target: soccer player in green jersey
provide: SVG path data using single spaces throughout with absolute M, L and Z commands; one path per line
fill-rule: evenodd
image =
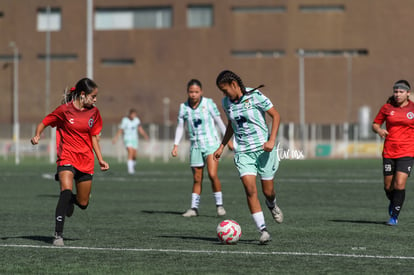
M 217 174 L 218 164 L 213 158 L 213 152 L 218 148 L 220 141 L 216 128 L 216 124 L 220 129 L 223 135 L 226 128 L 221 118 L 217 107 L 213 100 L 202 96 L 202 85 L 200 81 L 196 79 L 191 79 L 187 85 L 187 91 L 188 97 L 187 101 L 181 104 L 178 116 L 178 122 L 175 137 L 174 146 L 171 153 L 174 158 L 178 153 L 178 146 L 183 135 L 184 131 L 184 124 L 186 121 L 189 138 L 191 142 L 190 155 L 190 164 L 193 174 L 193 184 L 191 206 L 183 215 L 185 217 L 191 217 L 198 216 L 198 210 L 200 202 L 200 197 L 202 189 L 203 172 L 205 164 L 207 164 L 208 175 L 211 182 L 217 209 L 217 216 L 224 216 L 226 212 L 223 206 L 223 201 L 220 181 Z
M 249 208 L 257 228 L 261 234 L 259 241 L 264 244 L 271 240 L 270 234 L 267 230 L 261 206 L 258 197 L 256 183 L 256 176 L 259 175 L 261 179 L 262 190 L 266 200 L 266 204 L 276 222 L 283 223 L 283 213 L 277 205 L 273 179 L 279 164 L 275 143 L 280 120 L 279 114 L 273 106 L 272 102 L 257 89 L 262 87 L 262 85 L 254 89 L 245 88 L 245 87 L 240 77 L 231 71 L 225 70 L 219 74 L 216 80 L 216 84 L 225 96 L 222 102 L 224 110 L 228 119 L 228 124 L 221 145 L 214 153 L 214 157 L 218 160 L 222 154 L 224 148 L 234 133 L 234 149 L 235 153 L 234 160 L 236 166 L 239 172 L 245 191 Z M 265 114 L 269 114 L 272 124 L 270 134 L 265 119 Z

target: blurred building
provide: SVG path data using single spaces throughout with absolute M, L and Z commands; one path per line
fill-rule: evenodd
M 192 78 L 198 78 L 204 85 L 205 96 L 213 98 L 219 106 L 222 95 L 215 86 L 215 78 L 222 69 L 230 69 L 239 74 L 247 86 L 266 84 L 262 91 L 269 96 L 281 114 L 282 121 L 298 123 L 300 118 L 300 94 L 299 61 L 300 49 L 303 49 L 304 79 L 304 118 L 306 123 L 330 124 L 357 123 L 360 106 L 370 107 L 374 114 L 390 95 L 393 82 L 399 79 L 413 80 L 414 59 L 412 53 L 414 0 L 391 1 L 387 0 L 259 0 L 93 0 L 93 78 L 99 85 L 98 105 L 106 123 L 117 123 L 130 107 L 135 107 L 144 123 L 162 123 L 165 119 L 164 109 L 170 100 L 168 118 L 174 123 L 180 103 L 186 99 L 186 82 Z M 20 122 L 25 123 L 39 122 L 44 115 L 59 104 L 65 87 L 72 87 L 77 80 L 87 75 L 86 43 L 87 37 L 87 0 L 1 0 L 0 5 L 0 90 L 2 97 L 0 104 L 0 121 L 2 125 L 12 122 L 13 51 L 8 42 L 14 41 L 19 51 L 19 90 Z M 50 100 L 46 102 L 46 64 L 50 57 Z M 50 56 L 46 50 L 46 35 L 50 33 Z

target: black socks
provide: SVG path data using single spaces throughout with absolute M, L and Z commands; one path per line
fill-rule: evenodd
M 55 232 L 59 235 L 61 235 L 63 231 L 65 217 L 67 208 L 72 199 L 72 191 L 67 189 L 68 190 L 65 190 L 61 191 L 55 213 Z
M 386 192 L 386 198 L 387 196 L 388 200 L 392 201 L 393 197 L 393 194 L 394 190 L 388 190 L 384 188 L 385 194 Z
M 393 208 L 392 209 L 392 217 L 397 218 L 400 212 L 404 202 L 405 198 L 405 189 L 401 190 L 393 190 L 392 203 Z

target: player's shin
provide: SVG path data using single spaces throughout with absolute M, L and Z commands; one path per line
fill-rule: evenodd
M 393 200 L 392 202 L 393 206 L 392 211 L 392 217 L 397 218 L 398 218 L 400 212 L 402 208 L 405 198 L 405 189 L 401 190 L 394 190 Z
M 66 214 L 67 208 L 72 198 L 72 191 L 67 189 L 68 190 L 65 190 L 61 191 L 59 199 L 57 205 L 55 213 L 55 232 L 60 236 L 63 232 L 64 223 Z
M 255 223 L 258 230 L 261 231 L 264 229 L 266 229 L 266 223 L 265 225 L 264 215 L 262 211 L 251 214 L 253 215 L 252 216 L 252 217 Z

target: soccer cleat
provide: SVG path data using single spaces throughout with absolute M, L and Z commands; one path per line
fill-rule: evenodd
M 226 215 L 226 211 L 223 206 L 219 205 L 221 206 L 217 206 L 217 215 L 220 216 L 224 216 Z
M 191 208 L 189 209 L 184 213 L 181 215 L 184 217 L 193 217 L 198 216 L 198 210 L 196 209 Z
M 398 223 L 398 219 L 395 217 L 390 217 L 389 222 L 388 220 L 387 225 L 392 226 L 396 226 Z
M 64 246 L 63 238 L 62 235 L 57 234 L 59 233 L 55 233 L 55 236 L 53 241 L 53 245 L 56 246 Z
M 263 229 L 260 233 L 261 235 L 259 239 L 260 244 L 265 244 L 270 241 L 271 241 L 271 237 L 267 230 L 265 229 Z
M 282 223 L 284 219 L 284 217 L 283 213 L 280 208 L 276 205 L 272 208 L 269 208 L 274 219 L 277 223 Z

